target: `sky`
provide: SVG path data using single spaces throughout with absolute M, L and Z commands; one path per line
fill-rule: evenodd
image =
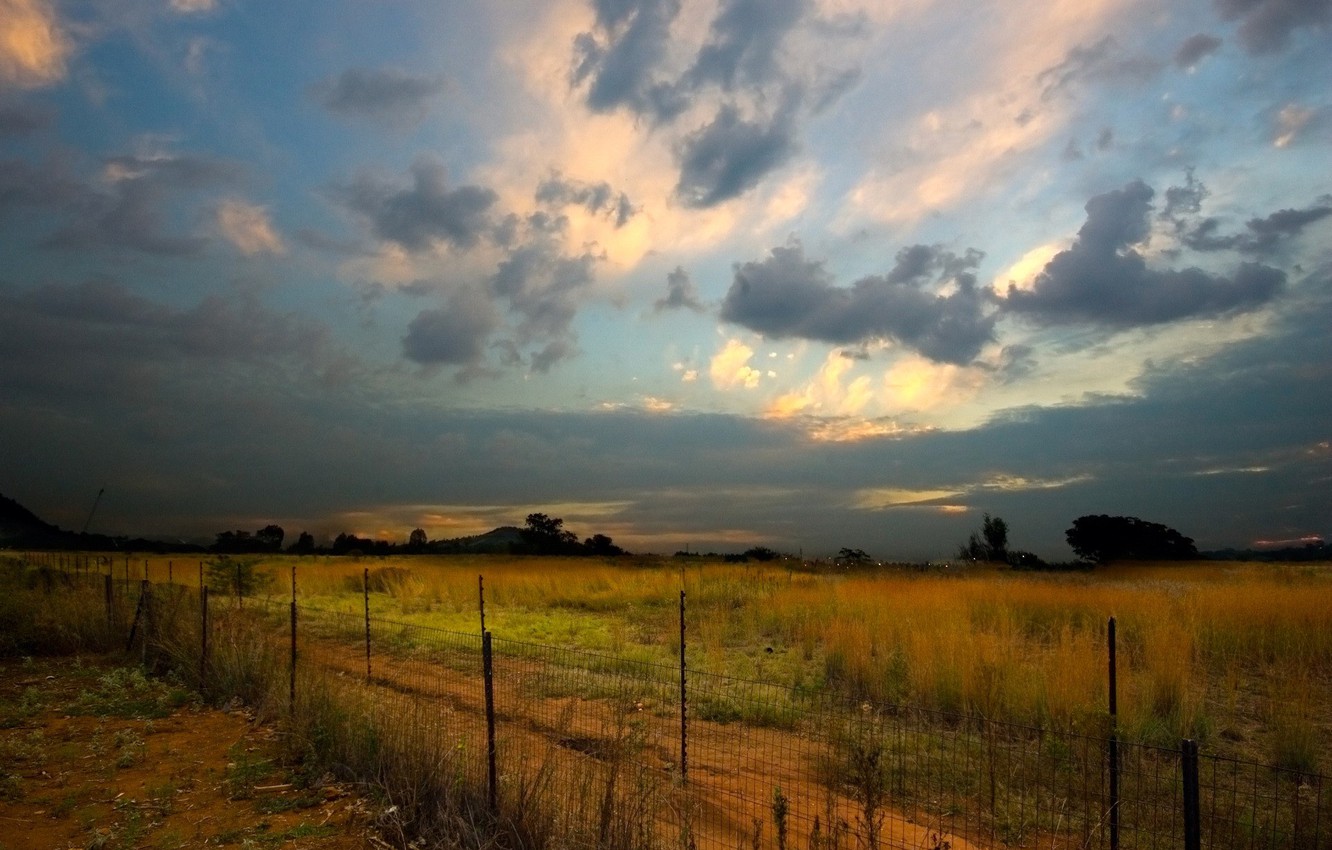
M 554 0 L 474 1 L 0 0 L 0 491 L 52 522 L 79 531 L 104 488 L 90 531 L 210 540 L 218 531 L 282 524 L 288 535 L 458 538 L 546 512 L 583 538 L 602 532 L 633 552 L 740 551 L 756 544 L 813 557 L 857 547 L 882 560 L 948 558 L 989 513 L 1008 522 L 1010 547 L 1069 560 L 1064 531 L 1082 514 L 1130 515 L 1175 527 L 1205 549 L 1300 544 L 1332 530 L 1332 0 Z

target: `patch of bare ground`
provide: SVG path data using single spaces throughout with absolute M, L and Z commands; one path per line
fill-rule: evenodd
M 0 659 L 0 850 L 32 850 L 226 847 L 343 850 L 385 846 L 371 829 L 373 806 L 344 784 L 302 774 L 301 765 L 288 762 L 275 732 L 242 707 L 214 711 L 203 707 L 186 691 L 101 658 Z

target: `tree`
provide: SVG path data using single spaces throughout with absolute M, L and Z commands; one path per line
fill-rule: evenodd
M 842 547 L 839 551 L 838 555 L 834 558 L 834 562 L 839 566 L 846 568 L 850 568 L 862 566 L 869 564 L 871 560 L 870 556 L 862 549 Z
M 982 527 L 979 533 L 973 532 L 968 536 L 968 541 L 959 547 L 958 558 L 966 560 L 996 562 L 1008 562 L 1008 525 L 1002 518 L 984 513 Z
M 526 518 L 526 527 L 519 531 L 526 547 L 531 551 L 540 554 L 570 553 L 578 549 L 578 538 L 573 532 L 563 529 L 563 520 L 539 512 L 530 514 Z
M 232 558 L 224 555 L 206 563 L 207 583 L 211 590 L 240 598 L 252 596 L 272 583 L 274 579 L 272 574 L 258 571 L 254 559 Z
M 425 547 L 428 541 L 426 532 L 422 529 L 416 527 L 410 534 L 408 542 L 408 546 L 415 550 L 419 550 Z
M 279 551 L 285 535 L 284 528 L 275 524 L 270 524 L 255 532 L 254 537 L 255 544 L 261 551 L 275 552 Z
M 590 555 L 613 556 L 624 554 L 624 550 L 613 543 L 612 538 L 603 534 L 596 534 L 584 541 L 583 546 Z
M 1008 525 L 1002 518 L 985 513 L 983 517 L 982 535 L 989 553 L 988 560 L 1006 562 L 1008 551 Z
M 1099 564 L 1120 560 L 1181 560 L 1199 557 L 1193 540 L 1166 526 L 1132 517 L 1100 515 L 1086 515 L 1076 519 L 1066 533 L 1067 543 L 1080 558 Z
M 302 531 L 298 537 L 297 541 L 288 547 L 288 552 L 295 554 L 311 554 L 314 550 L 314 537 L 307 531 Z

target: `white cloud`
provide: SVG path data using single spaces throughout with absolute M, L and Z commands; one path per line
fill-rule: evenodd
M 170 0 L 170 6 L 175 11 L 184 14 L 193 14 L 209 12 L 215 9 L 217 5 L 217 0 Z
M 284 254 L 286 250 L 284 243 L 274 228 L 264 207 L 237 200 L 226 200 L 219 204 L 216 213 L 217 223 L 220 233 L 242 253 L 250 256 L 262 253 Z
M 710 366 L 710 375 L 715 387 L 725 390 L 741 387 L 752 390 L 757 387 L 762 376 L 760 371 L 750 366 L 749 362 L 754 356 L 754 350 L 737 339 L 729 339 L 721 351 L 712 358 Z

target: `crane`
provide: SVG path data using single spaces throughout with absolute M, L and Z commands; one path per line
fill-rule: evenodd
M 95 514 L 101 498 L 105 491 L 104 487 L 99 490 L 94 502 L 93 506 L 90 512 L 81 532 L 82 534 L 86 534 Z

